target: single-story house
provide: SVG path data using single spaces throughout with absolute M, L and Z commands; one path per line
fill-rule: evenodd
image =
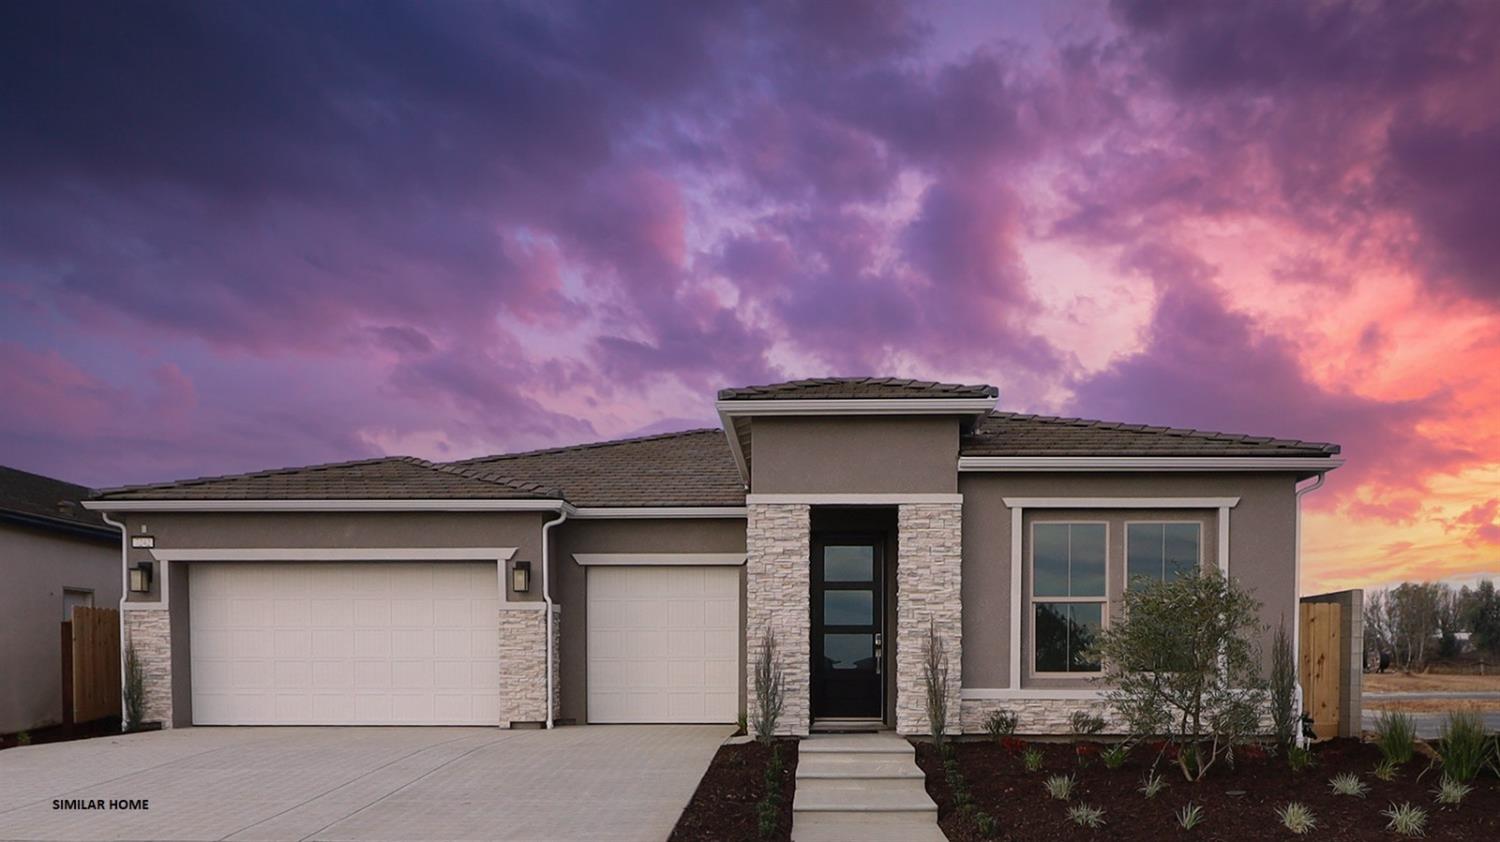
M 114 607 L 120 602 L 123 578 L 118 533 L 81 505 L 93 493 L 86 487 L 6 467 L 0 467 L 0 734 L 40 729 L 64 721 L 60 623 L 71 619 L 73 606 Z
M 722 390 L 715 404 L 723 427 L 442 463 L 395 457 L 114 489 L 90 503 L 125 533 L 125 555 L 140 590 L 128 593 L 122 622 L 146 669 L 151 714 L 169 724 L 495 724 L 733 722 L 752 705 L 754 654 L 767 629 L 775 633 L 786 678 L 785 733 L 871 725 L 924 734 L 922 657 L 929 634 L 941 637 L 950 660 L 949 727 L 972 733 L 996 705 L 1018 711 L 1024 732 L 1066 731 L 1071 712 L 1098 706 L 1087 640 L 1117 616 L 1127 583 L 1214 565 L 1255 591 L 1265 624 L 1294 623 L 1298 595 L 1300 498 L 1341 462 L 1337 445 L 996 411 L 996 388 L 884 378 L 828 378 Z

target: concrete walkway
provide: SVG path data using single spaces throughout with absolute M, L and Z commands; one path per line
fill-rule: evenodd
M 800 742 L 793 812 L 792 842 L 946 842 L 946 837 L 937 825 L 937 807 L 925 790 L 925 776 L 916 763 L 913 745 L 892 733 L 812 736 Z
M 532 731 L 477 728 L 193 728 L 10 749 L 0 752 L 0 840 L 528 840 L 607 840 L 659 842 L 667 837 L 731 726 L 585 726 Z M 54 809 L 54 799 L 149 799 L 147 810 Z

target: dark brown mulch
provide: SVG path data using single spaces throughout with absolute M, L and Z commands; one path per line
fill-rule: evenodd
M 61 725 L 51 726 L 30 731 L 0 735 L 0 749 L 10 748 L 25 744 L 40 744 L 119 735 L 121 731 L 119 718 L 107 718 L 85 723 L 80 723 L 68 726 Z M 21 736 L 24 732 L 27 741 L 22 743 Z
M 759 839 L 757 804 L 765 793 L 765 773 L 770 763 L 771 749 L 756 742 L 721 746 L 669 838 L 669 842 L 746 842 Z M 790 839 L 795 776 L 798 758 L 798 741 L 794 739 L 776 740 L 782 760 L 780 819 L 777 834 L 768 838 L 782 842 Z
M 1500 840 L 1500 784 L 1492 773 L 1481 774 L 1459 808 L 1439 808 L 1432 795 L 1440 774 L 1421 755 L 1400 769 L 1394 781 L 1384 782 L 1369 774 L 1381 757 L 1375 746 L 1354 740 L 1335 740 L 1315 746 L 1317 765 L 1301 773 L 1291 773 L 1284 758 L 1241 759 L 1234 769 L 1217 764 L 1203 781 L 1192 784 L 1164 760 L 1158 770 L 1169 787 L 1149 801 L 1137 789 L 1156 752 L 1139 745 L 1121 769 L 1109 770 L 1096 755 L 1081 769 L 1073 745 L 1033 743 L 1045 756 L 1044 770 L 1027 774 L 1018 754 L 993 743 L 962 742 L 955 745 L 960 768 L 978 808 L 997 818 L 1002 840 L 1156 839 L 1249 840 L 1315 838 L 1321 840 L 1389 840 L 1402 838 L 1386 830 L 1387 819 L 1379 814 L 1394 802 L 1408 801 L 1428 811 L 1427 840 Z M 983 840 L 972 818 L 955 809 L 939 755 L 930 744 L 918 744 L 918 763 L 927 775 L 927 790 L 938 804 L 941 827 L 952 842 Z M 1075 774 L 1075 794 L 1070 803 L 1085 803 L 1104 808 L 1106 825 L 1096 831 L 1078 827 L 1067 818 L 1067 804 L 1047 797 L 1042 783 L 1050 774 Z M 1293 800 L 1309 805 L 1317 821 L 1316 831 L 1299 838 L 1282 827 L 1275 810 Z M 1370 788 L 1364 799 L 1333 794 L 1328 779 L 1345 771 L 1357 772 Z M 1180 830 L 1174 813 L 1190 801 L 1204 807 L 1204 822 L 1189 833 Z

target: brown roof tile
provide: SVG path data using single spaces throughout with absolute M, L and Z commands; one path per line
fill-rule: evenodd
M 410 457 L 386 457 L 374 459 L 272 470 L 245 474 L 199 478 L 170 483 L 106 489 L 98 496 L 110 500 L 417 499 L 556 499 L 557 491 L 538 484 L 483 476 L 478 472 L 441 465 Z
M 1083 419 L 995 412 L 980 421 L 973 431 L 964 435 L 959 449 L 962 456 L 1331 456 L 1340 452 L 1339 445 L 1175 428 L 1160 427 Z
M 763 399 L 881 399 L 994 398 L 999 394 L 995 387 L 987 385 L 964 385 L 885 377 L 846 377 L 842 378 L 813 378 L 773 384 L 722 389 L 718 393 L 719 400 Z

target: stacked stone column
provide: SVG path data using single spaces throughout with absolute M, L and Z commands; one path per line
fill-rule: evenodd
M 125 646 L 132 647 L 143 674 L 144 696 L 145 702 L 142 721 L 160 721 L 163 728 L 173 727 L 172 678 L 172 656 L 170 614 L 166 609 L 131 609 L 123 611 L 125 631 Z
M 896 622 L 897 732 L 903 734 L 928 734 L 932 731 L 926 707 L 925 666 L 930 638 L 935 634 L 943 645 L 947 668 L 946 733 L 961 734 L 960 707 L 962 640 L 961 569 L 961 502 L 905 504 L 899 506 L 898 525 L 897 600 Z
M 807 735 L 810 727 L 810 506 L 803 504 L 751 504 L 747 507 L 746 620 L 747 650 L 747 717 L 753 731 L 756 707 L 755 672 L 767 630 L 773 631 L 784 676 L 785 700 L 776 734 Z
M 500 727 L 510 727 L 515 724 L 544 722 L 547 717 L 546 664 L 546 639 L 550 631 L 553 645 L 553 687 L 551 706 L 554 718 L 559 711 L 560 689 L 560 606 L 554 606 L 548 623 L 546 610 L 541 606 L 534 608 L 507 607 L 499 611 Z

